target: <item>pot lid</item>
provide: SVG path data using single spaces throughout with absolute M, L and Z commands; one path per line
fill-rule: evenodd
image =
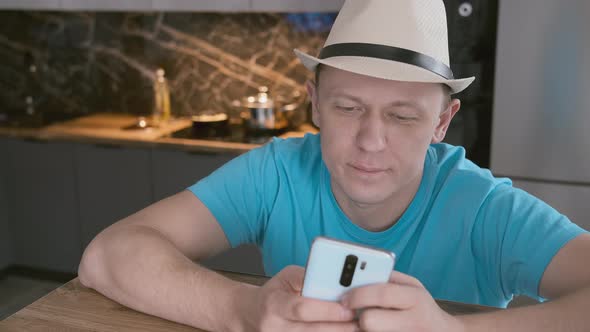
M 205 114 L 193 115 L 191 118 L 193 122 L 217 122 L 224 121 L 228 119 L 228 115 L 225 113 L 203 113 Z
M 249 108 L 272 108 L 274 105 L 274 101 L 269 97 L 268 87 L 264 86 L 259 86 L 257 95 L 253 96 L 249 96 L 245 98 L 243 105 Z

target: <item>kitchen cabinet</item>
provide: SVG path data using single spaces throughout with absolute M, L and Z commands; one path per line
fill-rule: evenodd
M 53 142 L 38 140 L 0 138 L 0 154 L 6 156 L 0 166 L 0 269 L 13 264 L 53 271 L 75 273 L 84 248 L 104 228 L 158 200 L 179 192 L 207 175 L 237 155 L 229 153 L 186 152 L 174 150 L 141 148 L 113 145 Z M 203 262 L 207 267 L 232 271 L 263 274 L 260 254 L 256 246 L 243 246 Z
M 8 205 L 7 198 L 8 200 L 7 183 L 8 171 L 7 166 L 8 144 L 7 140 L 0 139 L 0 156 L 4 157 L 0 164 L 0 271 L 12 263 L 12 235 L 9 227 L 8 218 Z
M 314 0 L 251 0 L 252 2 L 251 10 L 263 12 L 338 12 L 345 0 L 320 0 L 322 1 Z
M 585 229 L 590 231 L 590 210 L 587 203 L 590 202 L 590 185 L 585 186 L 581 185 L 574 185 L 562 183 L 552 183 L 538 182 L 519 180 L 513 180 L 513 186 L 522 189 L 541 199 L 569 218 L 573 222 Z
M 238 155 L 227 153 L 213 153 L 159 149 L 152 150 L 152 177 L 154 192 L 154 197 L 156 201 L 172 195 L 181 191 L 205 177 L 224 164 Z
M 185 189 L 208 175 L 216 169 L 237 156 L 236 154 L 222 153 L 191 152 L 174 150 L 154 149 L 152 153 L 152 178 L 154 185 L 154 199 L 159 200 L 179 192 Z M 210 268 L 237 272 L 257 274 L 264 274 L 260 252 L 255 245 L 244 245 L 212 258 L 201 263 Z
M 150 176 L 150 150 L 146 149 L 126 147 L 115 145 L 101 145 L 79 144 L 75 148 L 76 172 L 80 217 L 82 245 L 84 249 L 94 237 L 105 228 L 119 220 L 149 205 L 152 201 L 152 186 Z
M 77 201 L 75 191 L 75 170 L 73 156 L 73 145 L 69 143 L 52 142 L 33 140 L 16 140 L 4 139 L 6 153 L 5 166 L 7 170 L 6 185 L 9 229 L 12 236 L 13 264 L 68 273 L 76 272 L 81 255 L 81 249 L 77 216 Z

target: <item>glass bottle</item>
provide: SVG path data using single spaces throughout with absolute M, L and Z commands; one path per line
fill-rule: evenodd
M 171 112 L 170 107 L 170 90 L 167 81 L 165 77 L 165 71 L 160 67 L 156 72 L 156 78 L 154 82 L 154 103 L 153 118 L 153 122 L 157 125 L 170 121 Z
M 24 99 L 25 103 L 25 110 L 26 116 L 32 117 L 36 115 L 36 105 L 39 94 L 39 79 L 38 70 L 34 56 L 30 53 L 28 51 L 25 55 L 25 64 L 27 72 L 26 75 L 26 94 Z

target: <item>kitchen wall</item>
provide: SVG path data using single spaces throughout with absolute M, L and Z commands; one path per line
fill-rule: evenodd
M 173 114 L 186 115 L 206 109 L 227 111 L 232 109 L 232 101 L 256 92 L 258 86 L 265 85 L 278 94 L 305 93 L 303 84 L 310 75 L 293 54 L 292 49 L 296 47 L 314 54 L 321 47 L 336 14 L 188 13 L 119 13 L 0 11 L 0 110 L 25 113 L 29 96 L 29 112 L 48 112 L 56 115 L 101 112 L 124 112 L 138 114 L 149 114 L 153 101 L 152 83 L 156 69 L 163 68 L 170 82 Z

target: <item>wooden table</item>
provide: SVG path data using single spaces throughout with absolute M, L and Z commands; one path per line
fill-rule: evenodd
M 85 287 L 76 278 L 14 314 L 6 319 L 0 322 L 0 331 L 124 331 L 203 331 L 197 329 L 138 312 L 114 302 L 93 290 Z M 464 314 L 497 310 L 494 308 L 443 301 L 437 301 L 441 308 L 452 314 Z M 232 279 L 261 286 L 269 278 L 258 276 L 228 272 L 219 272 Z

